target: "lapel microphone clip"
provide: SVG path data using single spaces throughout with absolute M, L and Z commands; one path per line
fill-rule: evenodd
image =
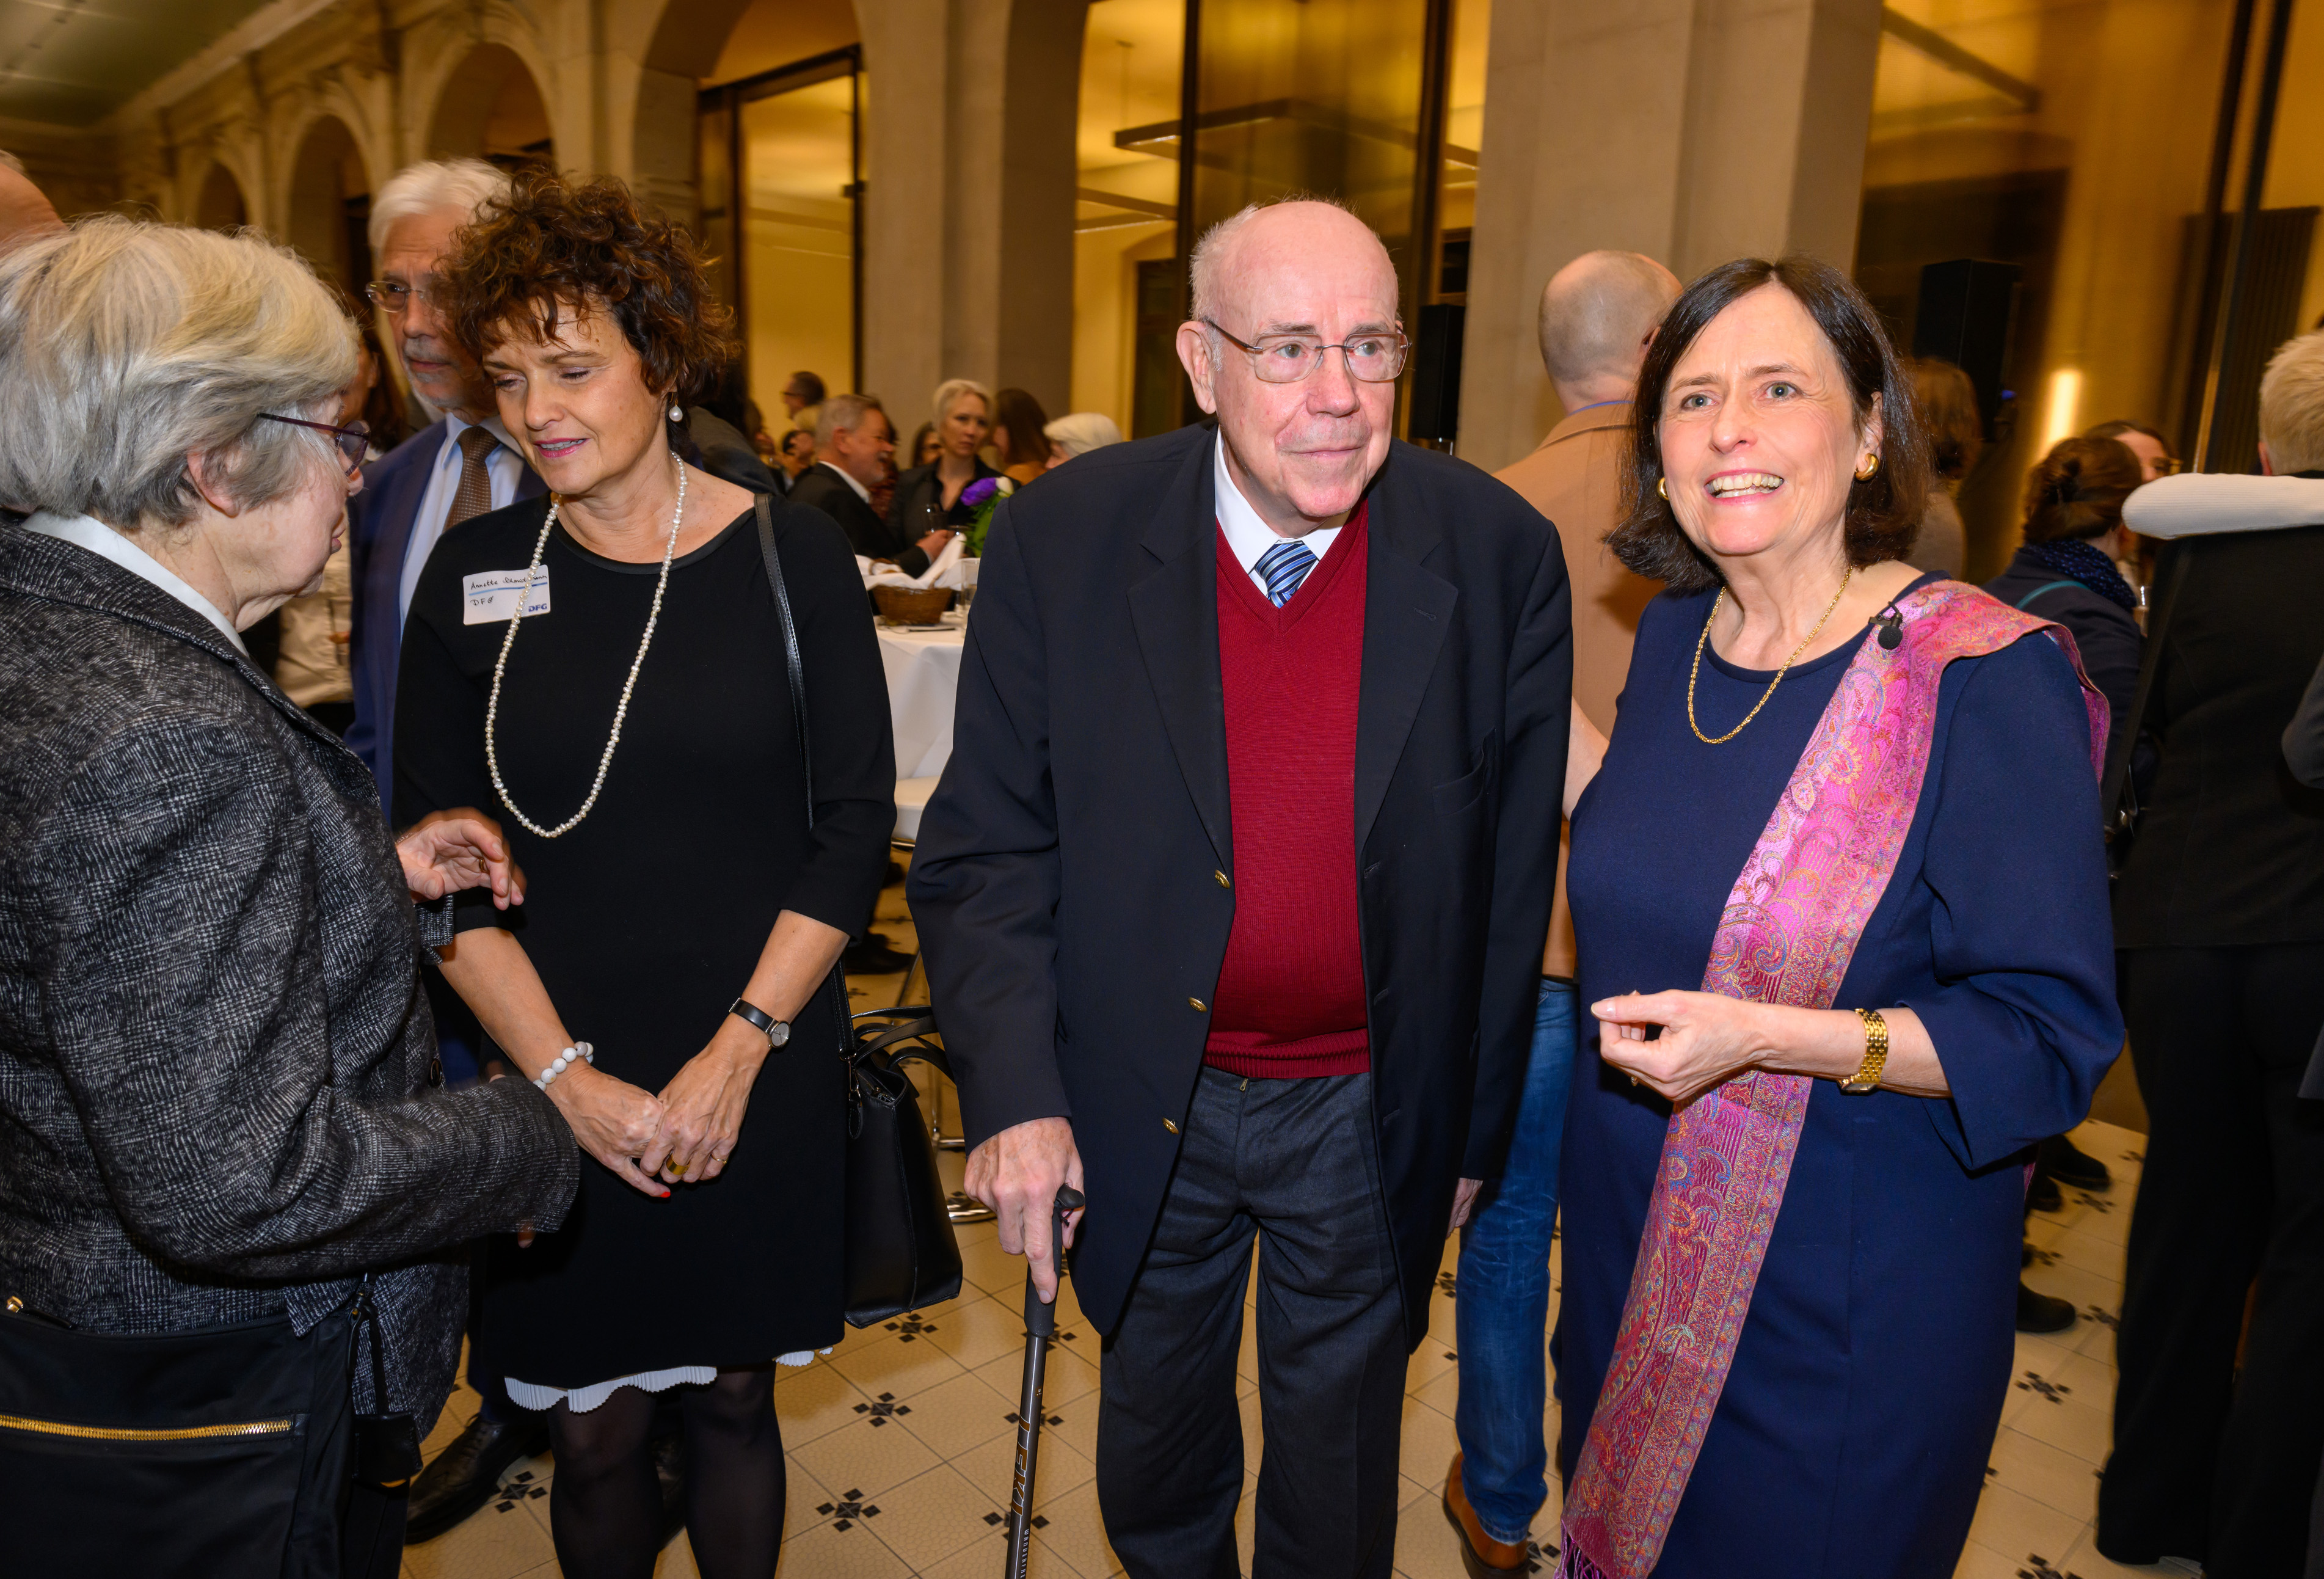
M 1895 651 L 1902 642 L 1904 617 L 1893 600 L 1873 621 L 1880 629 L 1877 639 L 1883 650 Z

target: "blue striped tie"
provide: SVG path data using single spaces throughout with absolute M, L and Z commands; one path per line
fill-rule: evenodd
M 1314 553 L 1301 540 L 1278 541 L 1258 559 L 1254 568 L 1265 583 L 1268 596 L 1274 605 L 1281 607 L 1294 596 L 1307 575 L 1318 561 Z

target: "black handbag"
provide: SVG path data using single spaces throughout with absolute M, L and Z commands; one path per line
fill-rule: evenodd
M 861 1328 L 955 1296 L 963 1284 L 963 1263 L 948 1215 L 933 1147 L 914 1086 L 901 1066 L 916 1058 L 948 1073 L 932 1015 L 924 1007 L 865 1014 L 863 1029 L 853 1031 L 843 974 L 836 966 L 824 986 L 832 995 L 847 1073 L 848 1105 L 844 1220 L 844 1309 L 847 1321 Z M 757 531 L 779 621 L 793 709 L 808 790 L 807 813 L 810 827 L 815 818 L 805 683 L 794 619 L 773 532 L 770 498 L 763 494 L 755 498 Z
M 0 1544 L 9 1573 L 137 1574 L 143 1579 L 262 1574 L 287 1579 L 323 1579 L 341 1574 L 341 1516 L 364 1451 L 350 1389 L 357 1310 L 353 1305 L 296 1336 L 287 1317 L 170 1334 L 119 1334 L 77 1330 L 9 1299 L 0 1319 Z

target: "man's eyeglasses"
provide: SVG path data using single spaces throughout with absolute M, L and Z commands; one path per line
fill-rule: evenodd
M 260 419 L 328 433 L 346 459 L 347 473 L 350 477 L 358 475 L 369 450 L 369 435 L 367 426 L 360 421 L 350 426 L 341 427 L 304 420 L 262 413 Z
M 370 282 L 364 288 L 365 296 L 377 306 L 392 315 L 399 315 L 406 310 L 410 300 L 416 299 L 431 305 L 439 302 L 440 285 L 414 286 L 390 280 Z
M 1400 331 L 1393 330 L 1357 336 L 1340 345 L 1325 344 L 1312 337 L 1291 335 L 1267 336 L 1256 344 L 1241 340 L 1207 318 L 1203 321 L 1235 346 L 1251 356 L 1254 373 L 1260 381 L 1274 383 L 1299 383 L 1316 372 L 1328 350 L 1342 349 L 1350 375 L 1361 382 L 1390 383 L 1401 374 L 1409 351 L 1409 339 Z

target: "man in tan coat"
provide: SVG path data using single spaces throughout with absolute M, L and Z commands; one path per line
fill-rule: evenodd
M 1561 855 L 1559 887 L 1546 948 L 1528 1071 L 1505 1174 L 1482 1192 L 1463 1243 L 1456 1303 L 1460 1447 L 1445 1482 L 1444 1507 L 1465 1540 L 1464 1564 L 1471 1574 L 1526 1571 L 1529 1527 L 1546 1498 L 1545 1335 L 1550 1244 L 1556 1216 L 1560 1139 L 1576 1044 L 1575 955 Z M 1602 542 L 1618 517 L 1620 476 L 1630 439 L 1631 398 L 1646 348 L 1681 282 L 1663 265 L 1635 253 L 1599 251 L 1579 256 L 1552 277 L 1544 292 L 1538 328 L 1545 364 L 1565 415 L 1535 451 L 1498 475 L 1559 527 L 1571 587 L 1574 657 L 1572 755 L 1591 754 L 1589 735 L 1611 729 L 1640 612 L 1659 586 L 1624 569 Z

